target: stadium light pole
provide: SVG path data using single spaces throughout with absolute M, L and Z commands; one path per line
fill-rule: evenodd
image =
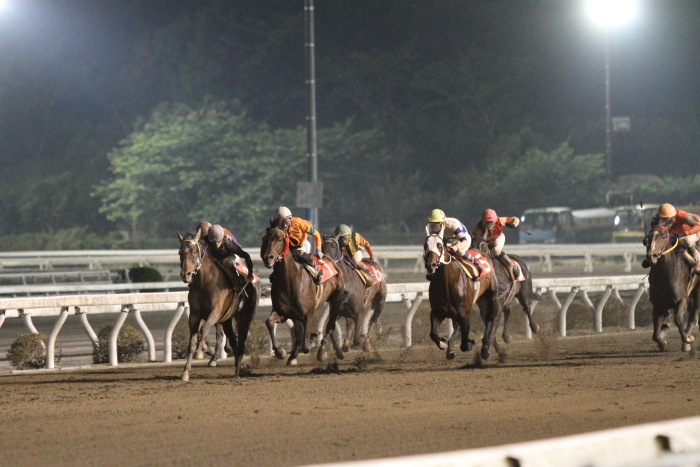
M 613 175 L 612 156 L 612 133 L 611 100 L 610 57 L 610 30 L 628 23 L 637 15 L 637 0 L 587 0 L 586 6 L 588 14 L 592 21 L 603 29 L 605 49 L 605 154 L 606 168 L 608 175 Z

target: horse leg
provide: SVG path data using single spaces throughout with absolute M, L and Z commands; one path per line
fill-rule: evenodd
M 663 311 L 659 311 L 655 305 L 653 311 L 653 325 L 654 327 L 653 331 L 652 340 L 656 342 L 658 347 L 660 351 L 666 351 L 667 343 L 664 337 L 664 332 L 662 331 L 663 325 L 664 315 Z
M 521 289 L 520 293 L 517 296 L 518 300 L 522 307 L 524 312 L 527 316 L 530 329 L 533 333 L 537 333 L 540 329 L 539 325 L 535 321 L 532 314 L 531 299 L 531 291 L 527 291 L 526 289 Z
M 218 356 L 222 347 L 224 332 L 222 327 L 218 325 L 215 325 L 216 340 L 215 349 L 208 364 L 209 367 L 216 367 L 217 365 Z
M 235 361 L 235 370 L 234 377 L 239 377 L 243 359 L 245 354 L 246 343 L 253 318 L 252 310 L 246 311 L 245 305 L 244 307 L 236 318 L 238 335 L 238 340 L 234 351 Z M 233 334 L 232 322 L 231 324 L 231 331 Z
M 446 339 L 440 338 L 439 333 L 439 327 L 443 320 L 444 319 L 440 318 L 431 310 L 430 318 L 431 322 L 431 330 L 429 335 L 431 339 L 437 346 L 440 350 L 444 350 L 447 348 L 446 343 Z
M 446 358 L 449 360 L 455 358 L 454 345 L 458 332 L 460 332 L 460 326 L 457 322 L 453 320 L 452 323 L 452 331 L 448 340 L 447 341 Z
M 195 352 L 199 345 L 199 328 L 200 324 L 198 316 L 191 311 L 189 320 L 190 338 L 187 358 L 185 368 L 181 376 L 182 381 L 189 381 L 189 377 L 191 369 L 191 365 Z
M 279 346 L 276 339 L 274 328 L 275 325 L 280 319 L 274 311 L 273 311 L 265 322 L 266 327 L 268 331 L 273 350 L 276 358 L 280 360 L 285 358 L 286 354 L 285 349 Z
M 325 328 L 323 337 L 319 346 L 319 350 L 317 354 L 317 361 L 325 361 L 328 355 L 327 354 L 326 346 L 329 335 L 338 360 L 344 360 L 344 353 L 342 347 L 339 342 L 335 332 L 336 322 L 339 311 L 332 304 L 329 314 L 329 318 Z
M 342 349 L 344 352 L 348 352 L 350 349 L 350 345 L 359 345 L 359 336 L 357 332 L 357 326 L 355 321 L 349 317 L 345 317 L 346 325 L 346 334 L 343 340 Z M 352 341 L 350 340 L 352 335 Z
M 497 345 L 495 336 L 501 310 L 500 304 L 497 301 L 495 291 L 492 297 L 489 298 L 487 302 L 485 318 L 484 322 L 485 326 L 484 336 L 482 340 L 481 357 L 484 360 L 488 359 L 490 355 L 490 347 L 493 342 L 495 346 Z M 497 346 L 497 351 L 499 350 Z
M 294 326 L 294 337 L 292 345 L 292 349 L 289 355 L 287 363 L 288 366 L 294 366 L 298 365 L 298 357 L 301 345 L 304 339 L 305 328 L 303 320 L 293 320 Z
M 511 337 L 508 333 L 508 323 L 511 311 L 510 305 L 504 305 L 503 310 L 503 330 L 501 335 L 504 342 L 507 343 L 511 342 Z
M 677 305 L 674 311 L 674 321 L 679 331 L 680 336 L 682 341 L 682 351 L 690 351 L 690 344 L 694 342 L 695 338 L 691 335 L 687 335 L 685 331 L 686 323 L 685 321 L 688 304 L 687 299 L 681 299 Z

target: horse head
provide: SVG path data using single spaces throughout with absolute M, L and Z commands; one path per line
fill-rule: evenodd
M 194 277 L 199 271 L 202 266 L 206 252 L 206 248 L 199 242 L 201 232 L 199 229 L 195 235 L 189 234 L 181 235 L 178 231 L 177 235 L 180 242 L 179 255 L 180 257 L 181 277 L 184 283 L 190 284 Z
M 646 251 L 646 256 L 651 265 L 656 264 L 661 257 L 673 249 L 675 246 L 669 248 L 669 244 L 671 243 L 672 236 L 669 230 L 665 226 L 657 225 L 652 227 L 645 240 L 647 248 Z M 676 245 L 678 241 L 676 238 Z
M 262 238 L 261 253 L 260 252 L 261 258 L 266 268 L 272 268 L 275 263 L 284 257 L 284 256 L 289 250 L 289 240 L 285 232 L 275 227 L 270 227 Z
M 324 256 L 328 256 L 331 260 L 335 261 L 339 261 L 342 256 L 342 252 L 339 243 L 337 239 L 333 237 L 327 237 L 323 239 L 322 247 L 322 251 Z
M 429 274 L 434 274 L 439 265 L 448 262 L 444 260 L 445 254 L 445 249 L 442 237 L 438 234 L 434 233 L 427 236 L 424 245 L 424 265 Z

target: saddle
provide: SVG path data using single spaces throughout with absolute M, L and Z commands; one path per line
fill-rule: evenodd
M 485 259 L 482 254 L 474 250 L 469 250 L 469 252 L 475 259 L 479 264 L 482 269 L 482 273 L 480 276 L 474 264 L 459 256 L 452 256 L 452 259 L 457 261 L 457 262 L 463 269 L 469 278 L 473 280 L 478 279 L 482 277 L 491 272 L 492 268 L 491 264 L 487 261 Z
M 373 264 L 365 261 L 360 262 L 362 265 L 369 270 L 369 272 L 359 267 L 349 255 L 345 252 L 343 252 L 342 261 L 356 272 L 366 287 L 370 287 L 375 284 L 383 280 L 384 276 L 380 269 Z

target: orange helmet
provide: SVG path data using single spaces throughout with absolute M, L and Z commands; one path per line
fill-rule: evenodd
M 497 221 L 497 215 L 494 209 L 487 209 L 483 212 L 482 217 L 482 221 L 487 222 Z
M 672 205 L 668 203 L 663 203 L 665 204 L 660 205 L 657 212 L 659 217 L 664 218 L 672 218 L 676 216 L 676 210 L 673 205 Z

